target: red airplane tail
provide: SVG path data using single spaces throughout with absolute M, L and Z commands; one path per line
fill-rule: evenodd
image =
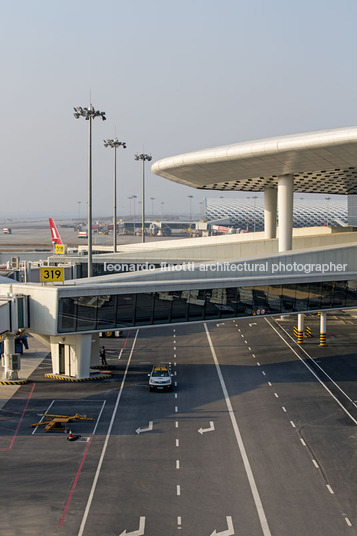
M 50 226 L 52 241 L 53 245 L 63 245 L 63 242 L 58 231 L 53 219 L 51 218 L 49 218 L 49 222 Z

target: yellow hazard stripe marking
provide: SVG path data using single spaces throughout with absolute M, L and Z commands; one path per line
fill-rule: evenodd
M 54 379 L 63 381 L 74 382 L 94 381 L 111 378 L 113 376 L 110 374 L 104 374 L 99 376 L 83 378 L 79 379 L 56 375 L 46 374 L 43 375 L 47 378 Z

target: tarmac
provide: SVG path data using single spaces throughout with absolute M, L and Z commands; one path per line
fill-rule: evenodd
M 24 351 L 24 352 L 21 356 L 21 368 L 19 372 L 19 379 L 28 379 L 37 367 L 38 368 L 51 351 L 33 337 L 28 337 L 29 345 L 29 349 Z M 0 385 L 0 409 L 13 397 L 21 386 L 21 385 L 13 384 L 15 385 Z M 3 379 L 3 367 L 0 367 L 0 375 Z

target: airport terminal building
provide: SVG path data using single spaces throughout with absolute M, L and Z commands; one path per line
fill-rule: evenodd
M 311 194 L 355 196 L 357 192 L 357 127 L 347 128 L 236 144 L 172 157 L 158 161 L 152 167 L 153 172 L 166 178 L 197 189 L 250 192 L 264 198 L 264 230 L 225 236 L 196 238 L 119 246 L 117 252 L 98 255 L 96 261 L 110 269 L 102 276 L 45 283 L 20 283 L 9 280 L 1 284 L 3 300 L 0 305 L 0 327 L 5 336 L 5 374 L 11 376 L 14 330 L 16 326 L 27 329 L 42 340 L 51 350 L 53 375 L 80 379 L 92 377 L 91 366 L 98 364 L 99 333 L 104 330 L 218 319 L 267 314 L 273 315 L 321 311 L 321 330 L 326 331 L 326 310 L 357 307 L 357 234 L 352 227 L 335 226 L 318 222 L 318 227 L 294 228 L 293 215 L 296 198 Z M 123 273 L 112 268 L 123 263 L 147 263 L 149 269 Z M 59 257 L 55 262 L 58 266 L 62 263 Z

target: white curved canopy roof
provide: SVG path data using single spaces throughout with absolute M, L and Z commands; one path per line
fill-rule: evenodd
M 155 162 L 151 169 L 153 173 L 173 181 L 196 188 L 212 190 L 262 191 L 267 187 L 275 187 L 279 176 L 290 174 L 294 174 L 294 190 L 298 192 L 340 194 L 357 193 L 357 126 L 338 129 L 271 138 L 217 147 L 166 158 Z

